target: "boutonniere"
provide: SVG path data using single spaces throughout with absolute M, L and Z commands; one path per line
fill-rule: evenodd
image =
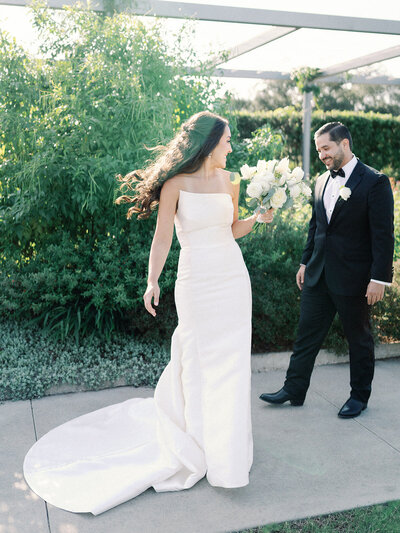
M 350 198 L 352 192 L 351 189 L 345 186 L 341 186 L 343 187 L 340 187 L 339 194 L 342 199 L 346 201 Z

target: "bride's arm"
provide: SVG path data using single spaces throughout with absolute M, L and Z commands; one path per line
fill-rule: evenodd
M 234 221 L 232 225 L 232 232 L 235 239 L 242 237 L 250 233 L 256 221 L 257 215 L 253 215 L 248 218 Z
M 239 220 L 238 209 L 239 192 L 240 188 L 240 184 L 234 184 L 232 186 L 234 193 L 233 203 L 234 207 L 234 213 L 232 227 L 232 232 L 235 239 L 237 239 L 246 235 L 251 232 L 258 215 L 253 215 L 245 219 Z M 271 222 L 273 217 L 272 213 L 273 210 L 270 210 L 271 212 L 266 212 L 263 216 L 263 221 L 267 223 Z
M 166 261 L 172 242 L 174 226 L 174 219 L 178 198 L 178 190 L 173 182 L 167 181 L 163 186 L 161 191 L 156 228 L 151 247 L 149 260 L 148 277 L 148 283 L 144 297 L 144 304 L 147 311 L 155 317 L 156 312 L 152 305 L 152 299 L 154 296 L 154 305 L 157 306 L 159 301 L 160 288 L 159 290 L 158 280 Z

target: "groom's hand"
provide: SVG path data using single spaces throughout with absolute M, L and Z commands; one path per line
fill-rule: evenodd
M 305 265 L 301 265 L 296 275 L 296 283 L 300 290 L 302 290 L 304 282 L 305 271 L 306 267 Z
M 370 281 L 368 285 L 366 294 L 367 300 L 368 305 L 373 305 L 383 299 L 385 289 L 385 285 L 371 281 Z

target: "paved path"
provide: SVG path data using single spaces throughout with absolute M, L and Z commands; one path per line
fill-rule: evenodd
M 0 533 L 211 533 L 236 531 L 253 526 L 307 517 L 391 500 L 400 499 L 400 360 L 377 361 L 373 393 L 368 409 L 358 418 L 350 420 L 338 419 L 337 412 L 348 396 L 349 369 L 347 364 L 320 366 L 315 369 L 309 394 L 303 407 L 271 406 L 258 400 L 259 393 L 277 390 L 282 385 L 284 374 L 282 370 L 253 374 L 253 424 L 255 455 L 249 486 L 239 489 L 212 488 L 204 478 L 190 490 L 172 493 L 156 493 L 151 489 L 132 500 L 96 517 L 89 514 L 73 514 L 46 504 L 27 487 L 22 474 L 22 465 L 25 454 L 36 439 L 55 426 L 84 413 L 136 396 L 151 396 L 154 392 L 148 388 L 134 389 L 127 387 L 99 391 L 57 395 L 31 401 L 6 402 L 0 406 Z

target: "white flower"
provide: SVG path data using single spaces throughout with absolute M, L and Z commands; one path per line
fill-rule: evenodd
M 304 183 L 302 183 L 300 184 L 302 193 L 307 197 L 311 197 L 312 193 L 312 191 L 310 187 Z
M 268 173 L 272 173 L 274 172 L 274 168 L 275 166 L 278 162 L 278 160 L 274 159 L 273 160 L 269 160 L 267 163 L 267 171 Z
M 267 171 L 267 162 L 264 160 L 259 160 L 257 164 L 257 173 L 263 174 L 264 173 Z
M 251 181 L 254 182 L 260 182 L 264 180 L 266 175 L 266 173 L 259 173 L 257 171 Z
M 264 178 L 262 180 L 258 181 L 262 186 L 262 192 L 263 194 L 267 194 L 271 188 L 271 182 L 265 175 Z
M 281 186 L 288 182 L 290 179 L 290 173 L 286 172 L 283 172 L 281 177 L 278 182 L 279 186 Z
M 281 208 L 287 200 L 287 196 L 284 188 L 279 188 L 272 197 L 270 201 L 271 207 L 274 208 Z
M 290 172 L 289 167 L 289 158 L 287 157 L 285 158 L 283 158 L 276 166 L 275 171 L 281 173 L 281 174 Z
M 256 167 L 248 167 L 250 166 L 246 164 L 242 166 L 240 170 L 242 175 L 243 179 L 247 180 L 251 179 L 254 175 L 256 171 Z
M 339 191 L 339 194 L 343 200 L 347 201 L 350 197 L 352 192 L 350 188 L 343 186 L 342 186 Z
M 301 193 L 301 189 L 299 185 L 295 184 L 295 185 L 289 188 L 290 194 L 291 197 L 294 198 L 298 197 Z
M 274 181 L 275 178 L 273 174 L 267 173 L 265 172 L 260 174 L 258 173 L 257 172 L 251 181 L 254 183 L 257 183 L 262 185 L 263 189 L 263 193 L 265 194 L 270 190 L 271 186 Z
M 256 179 L 264 183 L 265 182 L 269 183 L 271 185 L 274 183 L 275 179 L 275 178 L 274 174 L 270 172 L 267 172 L 260 176 L 259 179 L 257 175 Z
M 262 183 L 256 181 L 252 181 L 247 187 L 246 191 L 248 196 L 252 198 L 259 198 L 261 195 L 263 191 L 263 187 Z
M 298 183 L 298 180 L 296 178 L 292 178 L 292 177 L 286 182 L 289 187 L 292 187 Z
M 294 168 L 291 174 L 293 175 L 291 176 L 297 180 L 297 183 L 302 180 L 304 176 L 304 171 L 299 167 L 295 167 L 297 168 Z

